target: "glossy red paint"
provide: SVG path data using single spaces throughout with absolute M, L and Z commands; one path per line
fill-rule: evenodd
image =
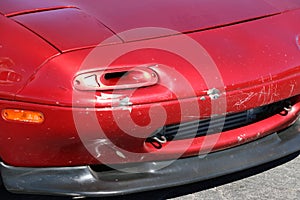
M 62 51 L 67 50 L 74 50 L 80 48 L 85 48 L 97 45 L 101 43 L 105 45 L 117 43 L 121 43 L 122 42 L 119 38 L 115 38 L 111 41 L 103 42 L 105 39 L 113 36 L 113 32 L 112 32 L 103 25 L 95 18 L 78 9 L 74 8 L 66 8 L 64 9 L 57 9 L 44 12 L 38 12 L 28 15 L 23 15 L 12 17 L 13 20 L 15 20 L 24 25 L 31 30 L 32 30 Z M 49 24 L 53 24 L 50 27 Z
M 235 111 L 266 104 L 296 95 L 300 92 L 298 82 L 300 61 L 299 50 L 296 44 L 296 33 L 300 32 L 297 19 L 293 15 L 299 15 L 299 10 L 290 13 L 224 28 L 188 34 L 189 36 L 204 46 L 215 62 L 222 75 L 223 81 L 226 87 L 228 109 Z M 111 66 L 138 66 L 147 63 L 158 63 L 174 67 L 178 72 L 189 80 L 193 90 L 187 91 L 185 85 L 177 84 L 173 77 L 170 77 L 168 69 L 161 67 L 155 68 L 160 77 L 160 85 L 136 90 L 130 98 L 133 104 L 142 104 L 172 100 L 179 98 L 187 98 L 206 95 L 208 89 L 205 80 L 204 74 L 199 74 L 190 63 L 176 55 L 160 50 L 144 49 L 132 52 L 117 59 Z M 45 64 L 28 85 L 17 95 L 16 99 L 25 101 L 56 105 L 72 106 L 73 77 L 78 71 L 81 64 L 92 49 L 86 49 L 67 53 L 50 60 Z M 89 94 L 84 98 L 85 93 L 78 93 L 82 96 L 80 107 L 90 106 L 105 107 L 110 106 L 105 102 L 97 101 L 97 97 L 102 95 L 98 92 L 92 100 Z M 151 44 L 168 44 L 178 41 L 177 36 L 137 42 L 145 46 Z M 112 52 L 119 48 L 124 48 L 135 43 L 99 47 L 105 52 Z M 99 66 L 96 60 L 88 65 L 85 69 L 94 70 L 107 66 Z M 233 106 L 247 97 L 252 91 L 256 94 L 250 100 L 239 106 Z M 132 89 L 123 91 L 115 91 L 114 93 L 126 96 L 132 93 Z M 165 85 L 174 89 L 180 95 L 177 97 L 167 88 L 160 86 Z M 263 92 L 259 94 L 259 90 L 265 90 L 270 92 Z M 45 90 L 40 91 L 41 83 Z M 205 68 L 202 64 L 199 68 Z M 275 95 L 278 91 L 279 95 Z
M 185 4 L 176 0 L 160 2 L 132 0 L 125 5 L 118 2 L 120 1 L 101 1 L 101 5 L 97 2 L 88 0 L 80 1 L 64 0 L 66 1 L 57 1 L 43 2 L 27 1 L 23 3 L 11 1 L 3 3 L 0 8 L 4 12 L 6 16 L 17 16 L 12 18 L 40 35 L 55 46 L 62 51 L 67 51 L 87 47 L 96 46 L 105 38 L 114 33 L 124 41 L 129 41 L 164 36 L 160 33 L 152 32 L 146 32 L 142 35 L 129 36 L 121 32 L 143 27 L 161 27 L 171 29 L 180 32 L 187 32 L 206 29 L 244 21 L 275 14 L 299 7 L 299 2 L 293 0 L 288 3 L 281 3 L 277 0 L 245 0 L 241 1 L 229 0 L 221 2 L 215 0 L 195 1 L 186 1 Z M 113 41 L 107 41 L 108 44 L 121 42 L 115 37 Z M 76 29 L 81 26 L 80 32 Z M 31 12 L 36 14 L 26 15 Z
M 51 57 L 57 55 L 59 52 L 54 48 L 42 39 L 38 37 L 33 33 L 22 26 L 16 23 L 12 20 L 0 15 L 0 27 L 3 27 L 0 33 L 0 39 L 1 37 L 0 46 L 0 93 L 1 99 L 14 99 L 15 95 L 24 87 L 28 80 L 37 69 Z
M 159 77 L 160 85 L 136 89 L 136 91 L 128 90 L 117 91 L 119 98 L 102 99 L 104 95 L 108 96 L 112 93 L 99 93 L 92 94 L 73 89 L 73 80 L 81 66 L 85 70 L 95 70 L 105 66 L 101 66 L 95 61 L 86 66 L 82 65 L 87 55 L 96 47 L 108 52 L 134 44 L 160 44 L 176 42 L 178 35 L 168 36 L 155 33 L 133 36 L 120 33 L 129 29 L 151 26 L 169 28 L 186 34 L 204 47 L 213 59 L 221 74 L 225 87 L 220 99 L 226 99 L 226 113 L 238 112 L 286 99 L 300 94 L 300 52 L 295 38 L 300 32 L 299 21 L 300 13 L 298 1 L 291 1 L 287 4 L 274 0 L 245 0 L 241 1 L 231 0 L 219 2 L 210 0 L 200 1 L 186 1 L 184 5 L 179 1 L 171 1 L 158 2 L 133 0 L 126 4 L 122 4 L 118 1 L 89 1 L 28 1 L 22 3 L 14 1 L 3 2 L 0 6 L 0 12 L 8 17 L 0 16 L 0 25 L 6 28 L 1 37 L 1 66 L 9 67 L 22 76 L 20 80 L 10 85 L 0 83 L 1 98 L 0 109 L 12 108 L 41 111 L 45 117 L 45 122 L 39 125 L 0 121 L 3 132 L 0 137 L 0 155 L 5 163 L 15 166 L 67 166 L 99 164 L 98 160 L 89 153 L 80 139 L 73 120 L 73 112 L 84 117 L 94 110 L 106 134 L 115 145 L 130 151 L 149 153 L 142 161 L 172 158 L 180 149 L 182 143 L 191 142 L 191 146 L 185 152 L 184 156 L 192 156 L 211 148 L 216 151 L 232 147 L 253 140 L 289 126 L 299 116 L 299 98 L 295 103 L 292 112 L 285 116 L 279 114 L 246 127 L 222 133 L 215 145 L 202 146 L 204 139 L 217 136 L 199 137 L 189 141 L 185 140 L 168 143 L 172 148 L 159 151 L 145 143 L 145 139 L 130 136 L 120 129 L 112 118 L 113 109 L 121 119 L 127 120 L 129 116 L 138 124 L 145 127 L 150 123 L 149 111 L 151 107 L 163 107 L 168 114 L 166 124 L 178 123 L 181 119 L 180 105 L 187 107 L 183 121 L 209 117 L 212 113 L 211 106 L 212 100 L 207 96 L 209 88 L 205 82 L 205 77 L 197 72 L 190 63 L 183 58 L 162 50 L 146 49 L 131 52 L 118 58 L 108 67 L 125 66 L 137 66 L 152 63 L 159 65 L 155 69 Z M 108 147 L 103 147 L 104 156 L 113 163 L 135 162 L 140 161 L 136 157 L 123 159 Z M 187 90 L 184 84 L 179 83 L 164 66 L 170 66 L 187 79 L 192 86 L 192 90 Z M 94 127 L 85 123 L 86 133 L 92 139 L 91 144 L 95 145 L 100 136 Z M 120 101 L 130 95 L 130 111 L 117 106 L 112 108 L 111 100 Z M 133 135 L 147 137 L 162 125 L 154 124 L 145 132 L 132 131 Z M 197 116 L 191 106 L 196 101 L 201 115 Z M 73 92 L 81 97 L 73 108 Z M 110 40 L 100 45 L 101 42 L 116 34 L 115 40 Z M 241 132 L 245 133 L 241 141 L 237 139 Z M 177 97 L 170 89 L 176 90 Z M 140 41 L 134 40 L 149 39 Z
M 73 5 L 97 20 L 104 24 L 117 34 L 127 30 L 143 27 L 160 27 L 167 28 L 181 32 L 187 32 L 241 21 L 272 14 L 278 13 L 280 11 L 264 1 L 256 0 L 254 3 L 253 0 L 245 0 L 237 2 L 234 0 L 228 0 L 220 3 L 216 0 L 194 1 L 186 1 L 183 5 L 181 1 L 176 0 L 160 2 L 131 0 L 124 5 L 117 1 L 102 1 L 101 4 L 90 0 L 85 1 L 67 1 L 67 5 Z M 26 16 L 21 16 L 15 19 L 37 33 L 42 35 L 46 38 L 51 37 L 50 33 L 60 29 L 52 26 L 52 31 L 47 31 L 48 34 L 41 34 L 45 32 L 43 24 L 47 24 L 48 20 L 56 23 L 68 18 L 67 11 L 65 11 L 65 16 L 57 16 L 50 14 L 51 18 L 47 18 L 40 15 L 30 17 Z M 140 35 L 135 38 L 130 38 L 122 33 L 120 36 L 123 40 L 128 41 L 153 37 L 162 36 L 152 32 L 144 35 Z M 62 30 L 68 35 L 73 35 L 68 33 L 69 27 Z M 59 38 L 55 37 L 53 38 L 59 41 Z M 35 21 L 29 19 L 34 17 Z M 68 50 L 67 47 L 61 50 Z
M 129 36 L 120 33 L 127 30 L 144 27 L 161 27 L 171 29 L 180 32 L 186 32 L 209 28 L 238 22 L 255 18 L 275 14 L 283 11 L 261 0 L 245 0 L 241 1 L 229 0 L 220 2 L 216 0 L 194 1 L 186 1 L 183 5 L 181 1 L 168 1 L 160 2 L 131 0 L 124 5 L 117 1 L 101 1 L 101 4 L 95 1 L 86 0 L 84 1 L 54 1 L 38 3 L 34 1 L 27 1 L 24 4 L 11 2 L 2 4 L 5 15 L 10 16 L 20 15 L 12 18 L 37 33 L 62 51 L 72 50 L 73 49 L 98 45 L 102 40 L 112 34 L 109 30 L 105 30 L 105 25 L 125 41 L 129 41 L 148 38 L 163 36 L 158 33 L 152 32 L 147 32 L 143 35 Z M 31 11 L 36 13 L 29 15 L 23 14 Z M 49 12 L 38 12 L 44 9 L 49 9 Z M 57 9 L 63 6 L 67 7 L 64 9 Z M 109 41 L 113 43 L 119 41 Z M 80 31 L 77 30 L 80 26 Z

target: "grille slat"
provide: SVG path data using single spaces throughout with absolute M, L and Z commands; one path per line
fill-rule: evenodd
M 182 131 L 186 127 L 195 128 L 199 126 L 201 127 L 203 126 L 207 126 L 211 123 L 211 119 L 204 119 L 204 120 L 195 121 L 183 123 L 181 124 L 171 125 L 166 127 L 166 131 L 170 131 L 170 132 L 175 129 L 179 129 L 180 126 Z M 245 120 L 246 117 L 247 119 L 247 112 L 242 112 L 244 113 L 239 113 L 235 115 L 226 116 L 226 121 L 232 121 L 234 122 L 236 120 Z M 218 118 L 212 119 L 213 120 L 212 123 L 218 123 L 221 121 L 222 124 L 224 121 L 224 117 L 220 117 Z
M 190 126 L 185 126 L 183 127 L 177 126 L 171 130 L 167 129 L 166 130 L 165 136 L 169 137 L 176 134 L 176 139 L 181 139 L 189 135 L 193 135 L 197 136 L 202 135 L 207 135 L 208 129 L 212 130 L 209 132 L 220 132 L 220 131 L 229 129 L 233 127 L 239 126 L 246 123 L 246 116 L 242 118 L 232 118 L 231 120 L 225 119 L 227 120 L 222 119 L 218 119 L 212 120 L 210 123 L 210 120 L 204 124 L 201 123 L 201 121 L 198 121 L 196 125 Z M 197 134 L 195 134 L 195 131 L 197 131 Z M 223 130 L 222 128 L 223 125 Z
M 260 107 L 249 110 L 220 117 L 216 117 L 207 119 L 198 120 L 176 124 L 164 126 L 157 134 L 151 137 L 156 137 L 165 136 L 168 141 L 173 140 L 185 139 L 190 138 L 203 136 L 208 134 L 212 134 L 226 131 L 241 127 L 267 118 L 276 114 L 282 111 L 284 107 L 288 104 L 290 105 L 290 101 L 288 100 L 283 101 Z

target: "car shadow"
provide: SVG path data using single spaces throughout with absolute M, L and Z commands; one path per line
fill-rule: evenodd
M 288 162 L 296 158 L 300 155 L 300 151 L 296 153 L 292 154 L 283 158 L 273 161 L 272 162 L 255 167 L 235 173 L 208 180 L 186 185 L 152 191 L 120 196 L 115 197 L 87 198 L 86 199 L 116 200 L 138 200 L 142 199 L 145 200 L 154 200 L 152 199 L 160 200 L 178 197 L 186 195 L 216 187 L 229 183 L 237 181 L 263 172 Z M 14 194 L 7 192 L 1 183 L 0 190 L 0 196 L 5 199 L 18 200 L 16 199 L 31 200 L 63 200 L 72 199 L 72 197 L 43 196 L 39 195 L 32 195 Z

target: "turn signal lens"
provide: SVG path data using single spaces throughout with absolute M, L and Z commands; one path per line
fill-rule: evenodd
M 158 80 L 158 76 L 155 71 L 148 67 L 136 67 L 134 68 L 123 68 L 109 69 L 101 71 L 86 72 L 75 77 L 74 82 L 74 87 L 79 90 L 98 90 L 102 91 L 107 90 L 115 90 L 128 89 L 144 87 L 153 85 L 157 84 Z
M 7 120 L 8 121 L 13 121 L 31 123 L 36 123 L 40 124 L 40 123 L 44 122 L 44 116 L 41 112 L 24 110 L 12 109 L 4 109 L 1 114 L 3 119 Z

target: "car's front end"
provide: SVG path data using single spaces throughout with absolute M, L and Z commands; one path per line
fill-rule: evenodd
M 238 12 L 231 7 L 236 2 L 228 0 L 228 4 L 221 3 L 214 11 L 224 10 L 223 14 L 207 12 L 211 18 L 202 18 L 204 25 L 195 29 L 193 22 L 185 24 L 168 12 L 168 22 L 161 20 L 165 27 L 155 27 L 147 20 L 149 16 L 143 15 L 145 21 L 136 19 L 135 24 L 146 22 L 147 27 L 129 27 L 118 26 L 107 18 L 97 15 L 93 6 L 70 4 L 64 4 L 59 1 L 53 1 L 58 5 L 20 10 L 17 6 L 11 6 L 0 18 L 0 24 L 8 28 L 2 34 L 1 49 L 3 53 L 0 74 L 1 98 L 0 102 L 1 120 L 0 154 L 2 161 L 1 171 L 4 184 L 9 191 L 44 194 L 61 194 L 77 196 L 101 196 L 122 194 L 168 187 L 207 179 L 259 165 L 299 151 L 300 133 L 300 49 L 299 34 L 300 4 L 294 1 L 284 4 L 277 1 L 259 1 L 258 6 L 246 0 L 238 6 L 243 9 Z M 99 18 L 110 25 L 98 22 Z M 173 7 L 180 8 L 178 1 Z M 210 3 L 204 3 L 210 9 Z M 189 30 L 185 27 L 194 27 Z

